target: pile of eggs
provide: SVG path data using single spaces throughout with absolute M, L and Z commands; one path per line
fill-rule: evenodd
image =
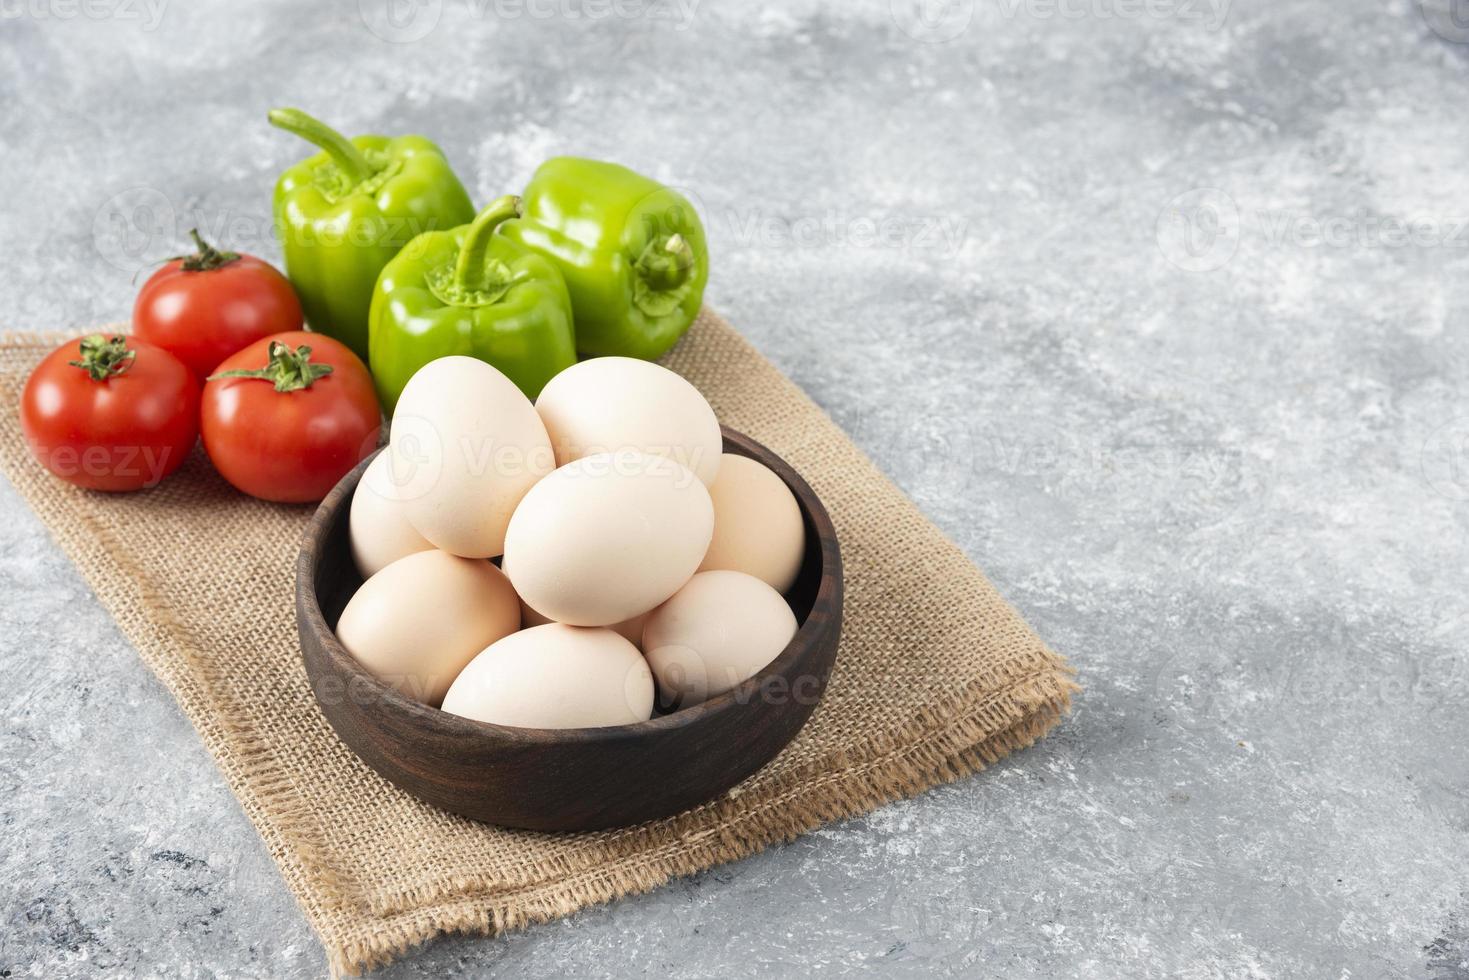
M 454 356 L 432 361 L 412 377 L 395 408 L 388 446 L 367 467 L 350 503 L 352 557 L 364 581 L 339 616 L 337 638 L 365 669 L 406 696 L 474 720 L 530 728 L 604 727 L 648 720 L 656 704 L 684 708 L 725 692 L 758 673 L 781 653 L 798 628 L 784 594 L 796 580 L 806 547 L 801 509 L 783 479 L 756 461 L 724 452 L 720 426 L 706 399 L 684 378 L 654 363 L 606 356 L 577 363 L 552 379 L 533 404 L 498 369 L 472 358 Z

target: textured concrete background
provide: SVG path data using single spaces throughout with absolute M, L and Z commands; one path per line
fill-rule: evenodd
M 1469 8 L 1367 0 L 909 0 L 783 4 L 778 11 L 713 0 L 442 0 L 208 5 L 180 0 L 0 0 L 2 325 L 17 329 L 77 327 L 126 316 L 140 264 L 177 251 L 189 226 L 275 258 L 266 219 L 272 177 L 302 150 L 263 122 L 267 107 L 297 103 L 350 131 L 421 132 L 441 142 L 478 201 L 520 187 L 541 157 L 564 150 L 617 159 L 690 190 L 704 211 L 716 257 L 709 298 L 838 420 L 1080 668 L 1087 691 L 1054 737 L 985 774 L 648 895 L 499 940 L 443 940 L 385 972 L 389 976 L 845 975 L 1469 977 L 1469 867 L 1469 405 L 1469 287 Z M 12 491 L 0 490 L 0 825 L 0 975 L 317 976 L 325 961 L 265 852 L 186 723 Z

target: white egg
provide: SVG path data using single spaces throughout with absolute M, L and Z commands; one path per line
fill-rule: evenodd
M 645 613 L 608 627 L 640 648 L 643 628 L 647 614 Z M 541 614 L 521 600 L 521 628 L 525 629 L 554 622 Z
M 795 580 L 803 562 L 805 546 L 805 530 L 801 512 L 795 497 L 783 480 L 767 467 L 749 458 L 725 453 L 717 477 L 710 490 L 715 512 L 714 536 L 699 570 L 731 570 L 744 572 L 763 580 L 781 594 L 788 591 Z
M 762 670 L 780 655 L 797 631 L 796 617 L 779 593 L 758 578 L 736 571 L 708 571 L 698 573 L 674 596 L 650 614 L 645 624 L 643 648 L 664 702 L 685 707 L 725 693 Z
M 519 628 L 519 602 L 506 576 L 487 560 L 460 558 L 436 549 L 408 555 L 379 571 L 359 588 L 340 615 L 336 630 L 339 641 L 371 674 L 408 696 L 435 706 L 441 701 L 455 677 L 479 651 Z
M 610 626 L 642 614 L 667 599 L 693 575 L 706 551 L 713 532 L 713 507 L 706 487 L 690 470 L 668 458 L 625 452 L 584 457 L 560 468 L 534 486 L 517 507 L 506 532 L 503 568 L 523 601 L 554 622 L 580 626 Z
M 597 357 L 575 364 L 556 375 L 542 390 L 535 403 L 552 441 L 558 466 L 594 454 L 630 450 L 672 458 L 697 474 L 707 487 L 715 480 L 720 463 L 723 442 L 719 424 L 708 402 L 693 385 L 677 373 L 654 363 L 626 357 Z
M 518 502 L 536 482 L 554 469 L 554 457 L 546 430 L 534 408 L 518 387 L 494 367 L 470 357 L 452 356 L 434 360 L 416 372 L 402 391 L 393 416 L 388 451 L 405 513 L 416 531 L 437 547 L 459 556 L 481 558 L 502 554 L 507 524 Z
M 524 630 L 499 640 L 477 655 L 453 683 L 443 701 L 442 710 L 479 721 L 508 726 L 555 729 L 615 726 L 649 720 L 653 709 L 654 685 L 647 663 L 632 644 L 610 629 L 573 627 L 554 623 Z
M 380 452 L 367 467 L 354 491 L 349 512 L 349 533 L 352 556 L 359 573 L 365 580 L 397 559 L 434 547 L 410 523 L 391 476 L 388 453 Z

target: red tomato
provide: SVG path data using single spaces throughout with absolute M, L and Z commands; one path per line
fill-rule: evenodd
M 150 277 L 136 298 L 132 322 L 135 335 L 175 354 L 203 380 L 226 358 L 259 339 L 281 332 L 301 330 L 303 322 L 301 305 L 289 281 L 271 265 L 256 257 L 215 250 L 192 231 L 199 252 L 170 262 Z
M 192 449 L 198 434 L 200 387 L 190 370 L 169 352 L 131 337 L 95 335 L 69 342 L 54 350 L 32 371 L 21 398 L 21 426 L 32 453 L 52 474 L 79 486 L 106 491 L 127 491 L 153 486 L 182 465 Z
M 346 345 L 320 334 L 298 331 L 263 339 L 227 358 L 204 386 L 201 423 L 204 446 L 218 471 L 235 487 L 253 496 L 277 502 L 319 501 L 345 474 L 376 448 L 381 421 L 380 408 L 368 369 Z M 249 376 L 220 377 L 240 371 Z

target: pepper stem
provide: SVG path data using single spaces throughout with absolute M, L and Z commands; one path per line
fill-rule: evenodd
M 100 334 L 91 334 L 80 341 L 80 359 L 68 361 L 68 365 L 85 370 L 93 381 L 103 381 L 126 372 L 132 366 L 137 352 L 126 347 L 126 338 L 122 335 L 105 336 Z
M 274 126 L 309 141 L 327 152 L 336 166 L 346 175 L 351 185 L 355 186 L 364 182 L 374 175 L 374 169 L 365 156 L 350 140 L 324 123 L 301 110 L 293 108 L 271 109 L 267 119 Z
M 190 234 L 195 243 L 196 252 L 190 255 L 176 256 L 170 260 L 183 259 L 182 270 L 187 271 L 209 271 L 239 259 L 240 254 L 230 251 L 220 251 L 202 239 L 197 229 L 191 229 Z
M 269 360 L 265 367 L 258 369 L 241 369 L 222 372 L 209 376 L 206 380 L 210 381 L 227 378 L 243 378 L 273 381 L 276 392 L 290 392 L 309 388 L 317 379 L 332 373 L 333 365 L 310 363 L 311 346 L 301 345 L 293 351 L 289 346 L 278 341 L 272 341 L 269 347 Z
M 686 282 L 693 272 L 695 258 L 693 249 L 681 234 L 676 233 L 665 239 L 655 239 L 646 246 L 635 264 L 638 271 L 652 289 L 662 291 L 674 289 Z
M 499 284 L 490 281 L 486 258 L 491 239 L 497 228 L 507 220 L 519 217 L 521 213 L 521 199 L 514 195 L 505 195 L 493 201 L 473 221 L 459 253 L 454 272 L 454 282 L 456 289 L 469 293 L 490 289 Z

